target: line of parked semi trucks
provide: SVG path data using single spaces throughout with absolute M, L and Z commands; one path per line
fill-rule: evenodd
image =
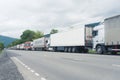
M 120 51 L 120 15 L 115 16 L 104 19 L 104 21 L 102 22 L 100 22 L 88 24 L 82 26 L 80 25 L 76 25 L 80 27 L 76 28 L 74 28 L 67 31 L 55 33 L 56 34 L 48 34 L 41 38 L 33 40 L 34 41 L 28 41 L 24 43 L 11 47 L 11 49 L 24 50 L 37 50 L 52 51 L 56 51 L 71 52 L 84 53 L 88 52 L 89 49 L 92 49 L 96 51 L 96 53 L 102 54 L 104 53 L 111 52 L 113 54 L 118 54 L 116 53 Z

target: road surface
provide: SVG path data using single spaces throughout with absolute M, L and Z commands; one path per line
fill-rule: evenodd
M 120 80 L 120 56 L 108 55 L 103 55 L 85 54 L 70 53 L 54 52 L 36 51 L 35 51 L 13 50 L 6 50 L 6 52 L 8 55 L 14 62 L 17 66 L 20 72 L 23 76 L 25 80 Z

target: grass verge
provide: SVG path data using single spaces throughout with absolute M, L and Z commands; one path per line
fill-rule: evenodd
M 88 52 L 92 54 L 95 54 L 97 52 L 91 49 L 90 48 Z
M 0 50 L 0 55 L 2 52 L 2 50 Z

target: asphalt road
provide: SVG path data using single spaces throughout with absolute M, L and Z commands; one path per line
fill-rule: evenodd
M 24 79 L 29 80 L 120 80 L 120 56 L 108 55 L 100 55 L 86 54 L 68 53 L 53 52 L 35 51 L 29 51 L 11 50 L 6 50 L 7 55 L 13 60 L 18 67 L 19 70 L 22 75 L 23 75 Z

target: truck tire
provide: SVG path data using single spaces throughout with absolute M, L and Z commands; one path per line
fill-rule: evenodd
M 75 53 L 76 51 L 75 47 L 72 47 L 72 52 Z
M 64 52 L 67 52 L 67 47 L 65 47 L 64 50 Z
M 68 52 L 71 52 L 71 47 L 69 47 L 68 50 Z
M 103 54 L 103 47 L 100 45 L 99 44 L 96 48 L 96 52 L 99 54 Z
M 35 51 L 35 48 L 32 48 L 32 51 Z
M 53 50 L 55 52 L 57 52 L 57 47 L 54 47 Z

